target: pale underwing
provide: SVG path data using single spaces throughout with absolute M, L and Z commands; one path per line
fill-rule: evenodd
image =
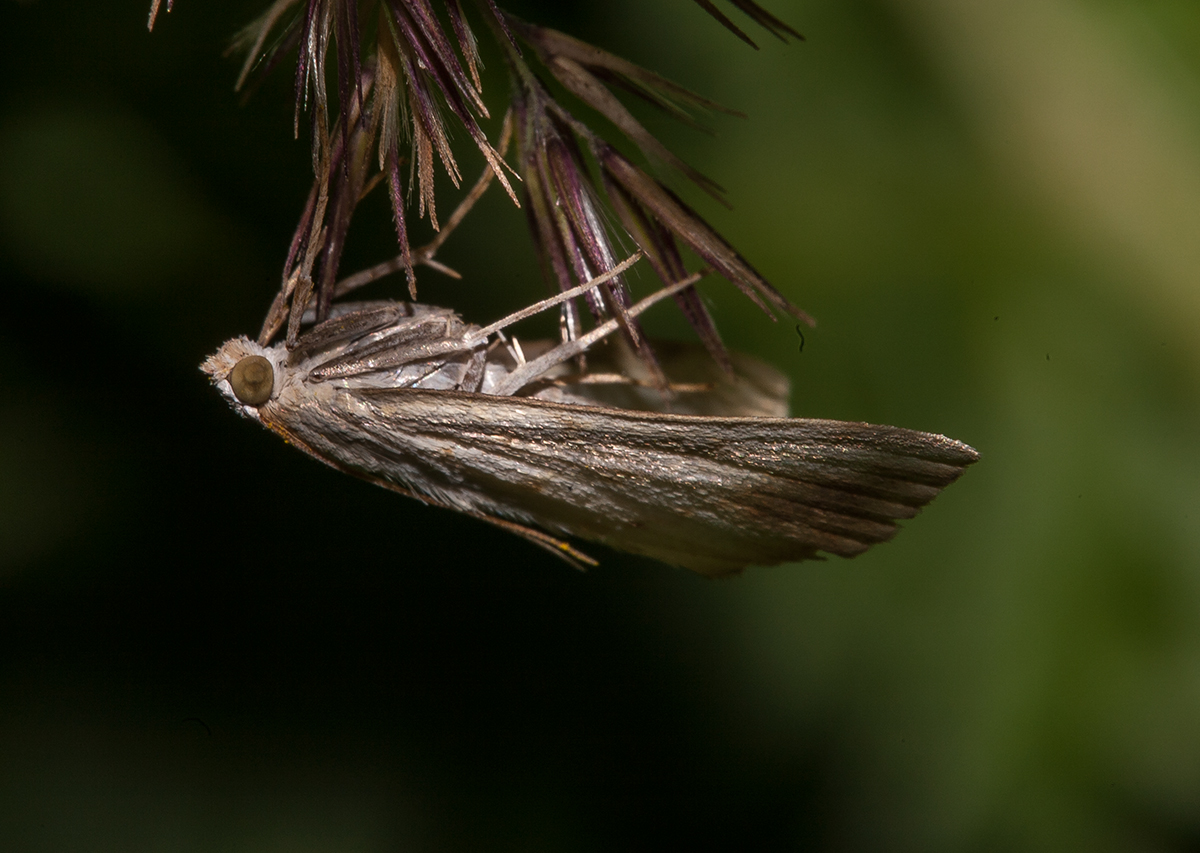
M 888 426 L 787 417 L 788 382 L 776 370 L 754 359 L 734 355 L 735 377 L 728 376 L 685 346 L 660 350 L 672 393 L 641 385 L 618 343 L 602 345 L 615 320 L 568 344 L 516 344 L 499 332 L 511 319 L 481 330 L 447 309 L 397 301 L 339 306 L 332 317 L 299 336 L 294 345 L 262 346 L 243 337 L 228 341 L 201 366 L 235 410 L 334 468 L 397 491 L 504 526 L 576 564 L 593 561 L 557 537 L 579 537 L 711 575 L 832 554 L 851 557 L 895 535 L 897 520 L 912 517 L 979 457 L 971 447 L 943 436 Z M 666 288 L 632 308 L 634 315 L 673 290 Z M 573 357 L 586 351 L 589 368 L 581 374 Z

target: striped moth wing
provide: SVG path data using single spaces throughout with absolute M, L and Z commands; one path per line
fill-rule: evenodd
M 970 447 L 944 437 L 892 427 L 811 419 L 727 418 L 649 413 L 457 392 L 369 388 L 358 392 L 331 390 L 316 420 L 302 408 L 262 412 L 264 423 L 355 470 L 392 481 L 473 514 L 500 517 L 562 535 L 577 536 L 710 575 L 728 574 L 747 567 L 810 559 L 822 552 L 851 557 L 895 535 L 897 519 L 911 518 L 978 457 Z

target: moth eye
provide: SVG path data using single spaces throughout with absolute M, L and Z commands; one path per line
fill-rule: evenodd
M 255 355 L 243 358 L 234 367 L 229 376 L 230 385 L 238 400 L 249 406 L 260 406 L 270 398 L 273 388 L 274 375 L 271 362 L 262 356 Z

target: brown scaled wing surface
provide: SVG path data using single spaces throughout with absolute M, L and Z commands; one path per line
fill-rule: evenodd
M 895 427 L 812 419 L 704 417 L 651 413 L 459 392 L 406 389 L 345 389 L 322 385 L 322 418 L 309 422 L 304 405 L 279 407 L 272 401 L 261 408 L 262 422 L 347 471 L 393 482 L 445 505 L 602 543 L 711 575 L 731 573 L 746 567 L 809 559 L 821 552 L 851 557 L 895 535 L 897 519 L 911 518 L 979 457 L 971 447 L 945 437 Z M 334 434 L 326 417 L 332 413 L 339 424 Z

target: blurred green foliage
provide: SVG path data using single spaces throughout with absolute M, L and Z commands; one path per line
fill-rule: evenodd
M 944 433 L 977 446 L 984 459 L 891 543 L 856 559 L 755 571 L 717 583 L 613 552 L 581 576 L 509 536 L 341 478 L 232 417 L 195 368 L 224 338 L 257 330 L 308 184 L 307 143 L 290 140 L 289 79 L 284 73 L 239 108 L 222 45 L 249 12 L 235 2 L 182 2 L 147 36 L 142 7 L 41 1 L 0 11 L 0 259 L 6 302 L 0 344 L 0 848 L 25 851 L 260 850 L 321 851 L 691 848 L 877 850 L 1197 850 L 1200 832 L 1200 190 L 1200 6 L 1183 0 L 974 4 L 956 0 L 769 3 L 809 41 L 751 51 L 684 0 L 563 6 L 524 2 L 520 14 L 568 29 L 749 114 L 746 122 L 718 118 L 712 139 L 647 117 L 683 157 L 730 189 L 734 212 L 687 195 L 776 286 L 819 319 L 802 352 L 788 323 L 772 324 L 719 281 L 706 286 L 727 341 L 792 372 L 796 414 L 891 423 Z M 542 293 L 520 214 L 494 193 L 446 248 L 465 282 L 422 276 L 422 298 L 483 321 Z M 389 250 L 384 206 L 352 229 L 346 265 L 372 263 Z M 666 311 L 649 322 L 662 335 L 684 335 L 684 323 Z

